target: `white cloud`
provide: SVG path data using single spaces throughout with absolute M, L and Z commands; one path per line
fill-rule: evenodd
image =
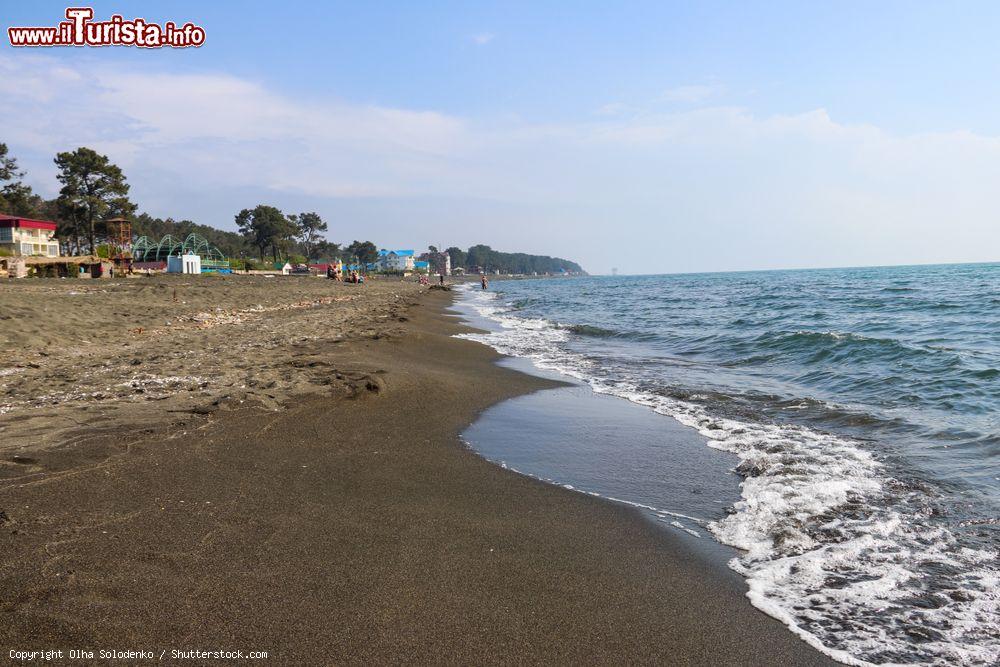
M 338 100 L 294 100 L 277 95 L 258 84 L 226 75 L 147 73 L 102 66 L 80 67 L 76 71 L 47 58 L 0 58 L 1 91 L 8 100 L 18 100 L 4 122 L 8 142 L 48 154 L 85 144 L 110 153 L 124 166 L 155 165 L 158 169 L 190 174 L 198 170 L 205 184 L 291 187 L 324 196 L 375 196 L 423 192 L 426 174 L 446 167 L 445 161 L 465 144 L 465 121 L 435 112 L 348 104 Z
M 6 101 L 1 140 L 9 144 L 38 190 L 51 197 L 57 191 L 52 156 L 84 144 L 108 154 L 127 171 L 139 204 L 157 214 L 187 215 L 217 222 L 258 198 L 282 196 L 296 208 L 303 199 L 318 207 L 351 206 L 350 211 L 393 229 L 429 229 L 438 237 L 575 256 L 597 271 L 627 260 L 608 256 L 608 247 L 644 247 L 628 270 L 685 270 L 988 259 L 1000 245 L 1000 226 L 995 223 L 995 188 L 1000 179 L 1000 138 L 957 132 L 897 136 L 874 126 L 839 124 L 822 109 L 794 115 L 758 116 L 745 109 L 717 106 L 662 113 L 636 113 L 618 105 L 578 123 L 540 124 L 510 116 L 463 118 L 431 110 L 403 109 L 315 97 L 282 95 L 259 83 L 219 73 L 183 74 L 129 70 L 89 63 L 69 64 L 51 56 L 0 56 L 0 90 Z M 407 202 L 390 206 L 396 221 L 376 217 L 376 202 Z M 527 239 L 548 239 L 544 247 L 526 247 Z
M 495 39 L 495 35 L 491 33 L 487 32 L 478 33 L 471 36 L 471 40 L 476 44 L 481 46 L 487 44 L 491 42 Z

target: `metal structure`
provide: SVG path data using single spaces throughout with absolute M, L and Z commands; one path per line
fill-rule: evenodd
M 195 254 L 201 257 L 202 271 L 230 271 L 230 262 L 221 251 L 202 236 L 192 233 L 182 240 L 167 234 L 156 242 L 145 236 L 138 238 L 132 246 L 132 254 L 135 262 L 166 262 L 168 257 L 187 254 Z
M 133 242 L 131 222 L 121 217 L 106 220 L 109 257 L 117 266 L 122 267 L 128 266 L 133 261 L 132 254 Z

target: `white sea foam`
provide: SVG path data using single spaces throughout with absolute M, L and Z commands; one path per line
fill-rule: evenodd
M 500 325 L 497 332 L 461 336 L 485 343 L 502 353 L 530 359 L 538 368 L 557 371 L 588 383 L 596 392 L 619 396 L 673 418 L 706 436 L 709 446 L 735 454 L 740 460 L 742 498 L 729 516 L 706 526 L 718 540 L 745 552 L 729 564 L 748 579 L 748 597 L 756 607 L 785 623 L 791 630 L 822 652 L 849 664 L 993 665 L 1000 663 L 1000 575 L 997 550 L 964 546 L 950 529 L 933 520 L 925 491 L 910 489 L 893 477 L 887 466 L 858 442 L 796 426 L 743 422 L 711 415 L 703 406 L 650 392 L 624 378 L 610 376 L 592 360 L 566 348 L 571 332 L 544 320 L 519 318 L 489 293 L 470 291 L 467 301 L 479 314 Z M 617 498 L 611 499 L 655 511 L 652 507 Z

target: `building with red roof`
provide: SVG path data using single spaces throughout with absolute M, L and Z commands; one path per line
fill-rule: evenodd
M 0 249 L 5 249 L 15 256 L 35 256 L 56 257 L 60 255 L 59 242 L 53 237 L 58 226 L 55 222 L 33 219 L 17 216 L 0 214 Z
M 327 263 L 309 264 L 308 267 L 310 271 L 322 275 L 326 275 L 331 268 L 336 271 L 343 271 L 343 263 L 339 259 L 331 263 Z

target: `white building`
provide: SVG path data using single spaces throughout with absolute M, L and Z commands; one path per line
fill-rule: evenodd
M 452 271 L 450 255 L 446 252 L 428 253 L 422 256 L 429 263 L 429 273 L 433 275 L 441 275 L 450 276 Z
M 189 253 L 184 255 L 169 256 L 167 264 L 167 273 L 197 274 L 201 274 L 201 260 L 200 256 Z
M 415 262 L 414 251 L 412 250 L 380 250 L 378 259 L 376 263 L 378 269 L 382 271 L 398 271 L 400 272 L 413 271 L 415 267 Z
M 0 214 L 0 248 L 9 250 L 13 256 L 37 256 L 56 257 L 60 256 L 59 243 L 54 237 L 57 226 L 55 222 L 36 220 L 15 216 Z

